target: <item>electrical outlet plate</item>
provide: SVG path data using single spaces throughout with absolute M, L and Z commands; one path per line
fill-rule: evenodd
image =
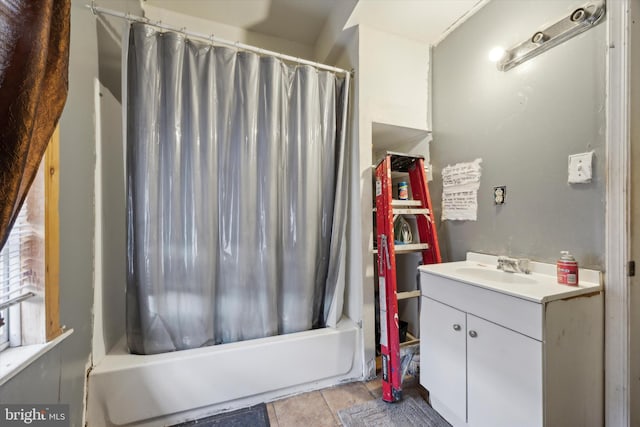
M 570 155 L 568 162 L 568 181 L 570 184 L 579 183 L 589 183 L 592 179 L 592 167 L 593 151 L 590 152 Z
M 493 188 L 493 194 L 494 204 L 497 205 L 502 205 L 505 203 L 506 197 L 506 186 L 498 186 Z

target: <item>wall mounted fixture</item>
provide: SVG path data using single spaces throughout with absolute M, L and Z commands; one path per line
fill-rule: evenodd
M 552 48 L 591 28 L 601 22 L 605 14 L 605 0 L 596 0 L 588 3 L 574 10 L 570 15 L 551 25 L 534 33 L 530 38 L 511 48 L 506 51 L 503 57 L 497 64 L 498 71 L 506 71 Z
M 584 153 L 571 155 L 570 154 L 568 164 L 568 183 L 572 184 L 581 183 L 589 183 L 592 179 L 593 168 L 592 167 L 594 151 Z

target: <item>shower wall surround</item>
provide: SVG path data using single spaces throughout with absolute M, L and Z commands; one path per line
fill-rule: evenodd
M 493 0 L 433 48 L 433 138 L 431 153 L 434 175 L 432 195 L 436 217 L 440 218 L 442 183 L 440 170 L 448 165 L 482 158 L 482 181 L 478 194 L 478 221 L 441 221 L 438 231 L 444 258 L 449 261 L 463 260 L 467 251 L 528 257 L 538 261 L 554 262 L 561 250 L 570 250 L 584 268 L 602 269 L 604 265 L 605 165 L 605 91 L 606 22 L 506 72 L 498 71 L 488 54 L 496 47 L 508 48 L 531 36 L 537 29 L 566 16 L 585 2 L 581 1 L 527 1 Z M 588 184 L 567 184 L 568 155 L 592 150 L 595 152 L 593 181 Z M 504 205 L 494 205 L 492 195 L 493 186 L 508 186 L 510 196 Z

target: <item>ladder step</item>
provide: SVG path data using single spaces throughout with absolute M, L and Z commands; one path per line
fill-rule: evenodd
M 415 291 L 399 292 L 397 294 L 397 300 L 401 300 L 419 297 L 421 296 L 421 291 L 419 290 L 413 290 Z
M 429 245 L 426 243 L 416 243 L 414 244 L 399 244 L 395 245 L 395 253 L 399 254 L 402 253 L 406 253 L 417 252 L 429 249 Z
M 395 253 L 400 254 L 405 253 L 409 253 L 418 252 L 429 249 L 429 245 L 426 243 L 417 243 L 413 244 L 395 244 Z M 378 248 L 371 248 L 370 251 L 373 254 L 378 254 Z
M 421 206 L 422 202 L 419 200 L 407 200 L 393 199 L 391 205 L 394 206 Z
M 429 215 L 429 209 L 425 208 L 392 208 L 392 213 L 395 215 Z M 372 210 L 374 213 L 377 212 L 377 208 L 373 208 Z
M 393 208 L 392 210 L 393 214 L 398 215 L 418 215 L 422 214 L 425 215 L 429 215 L 429 209 L 425 208 Z
M 393 199 L 392 202 L 392 207 L 401 206 L 418 206 L 418 207 L 422 206 L 422 202 L 419 200 L 407 200 Z M 377 212 L 377 208 L 373 206 L 373 212 Z M 426 214 L 429 214 L 428 209 L 426 209 Z M 397 208 L 394 208 L 394 214 L 396 209 Z

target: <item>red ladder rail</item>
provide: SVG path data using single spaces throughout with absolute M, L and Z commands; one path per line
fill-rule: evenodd
M 394 402 L 402 400 L 402 389 L 397 288 L 394 233 L 394 216 L 392 170 L 408 173 L 414 200 L 420 200 L 420 209 L 413 209 L 416 213 L 419 243 L 427 243 L 426 247 L 422 246 L 417 251 L 422 252 L 423 264 L 440 263 L 441 259 L 431 201 L 428 189 L 423 158 L 396 153 L 387 153 L 376 168 L 376 215 L 378 259 L 378 276 L 380 315 L 380 344 L 382 364 L 382 381 L 383 401 Z M 411 215 L 412 209 L 395 210 Z M 427 214 L 423 213 L 425 209 L 429 210 Z
M 434 217 L 424 164 L 424 159 L 418 157 L 408 169 L 411 187 L 413 192 L 413 200 L 421 200 L 421 207 L 429 209 L 428 217 L 421 215 L 417 217 L 418 230 L 421 242 L 425 242 L 429 244 L 429 250 L 423 251 L 423 264 L 441 263 L 441 257 Z

